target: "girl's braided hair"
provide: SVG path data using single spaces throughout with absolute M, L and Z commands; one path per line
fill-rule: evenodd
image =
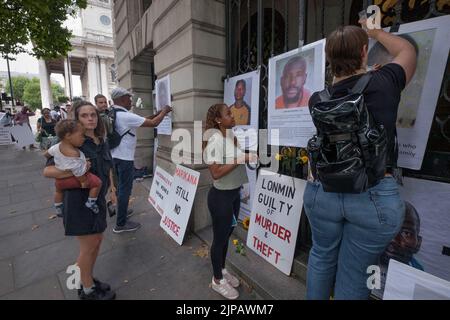
M 220 104 L 215 104 L 210 107 L 207 112 L 206 120 L 205 125 L 205 134 L 206 132 L 205 138 L 203 144 L 203 148 L 207 147 L 206 146 L 207 142 L 212 134 L 211 131 L 208 134 L 208 130 L 213 129 L 220 130 L 219 124 L 216 122 L 216 118 L 220 118 L 221 116 L 221 111 L 223 107 L 227 107 L 227 105 L 222 103 L 218 103 Z

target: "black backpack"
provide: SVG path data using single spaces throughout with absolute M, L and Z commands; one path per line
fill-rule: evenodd
M 308 141 L 308 152 L 310 157 L 313 176 L 320 181 L 325 192 L 350 193 L 360 193 L 375 185 L 384 177 L 386 169 L 387 145 L 387 135 L 384 126 L 375 122 L 365 103 L 363 93 L 373 74 L 369 73 L 362 76 L 346 96 L 333 100 L 327 88 L 319 93 L 320 100 L 310 107 L 311 116 L 318 133 Z
M 113 149 L 119 146 L 123 137 L 128 134 L 134 137 L 135 135 L 129 131 L 131 130 L 131 129 L 127 131 L 121 135 L 116 131 L 116 125 L 115 127 L 116 122 L 117 112 L 126 112 L 125 110 L 119 109 L 113 107 L 109 110 L 108 115 L 108 117 L 109 125 L 105 126 L 107 127 L 107 138 L 110 149 Z

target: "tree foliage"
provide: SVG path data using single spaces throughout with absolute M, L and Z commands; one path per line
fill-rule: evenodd
M 44 107 L 50 108 L 51 106 L 42 106 L 41 97 L 40 86 L 40 82 L 38 78 L 34 78 L 30 80 L 28 79 L 28 83 L 25 85 L 24 90 L 23 98 L 25 105 L 29 106 L 33 110 L 40 109 Z M 53 103 L 56 104 L 65 97 L 64 89 L 60 85 L 56 83 L 51 83 Z
M 75 16 L 77 10 L 86 8 L 87 0 L 0 0 L 0 45 L 0 56 L 11 58 L 17 54 L 27 52 L 39 58 L 50 59 L 65 56 L 71 49 L 70 39 L 73 33 L 62 25 L 69 16 Z M 31 53 L 25 47 L 30 42 L 34 45 Z
M 19 100 L 23 100 L 23 97 L 25 85 L 31 81 L 29 78 L 22 76 L 16 76 L 18 77 L 13 77 L 11 78 L 13 89 L 14 98 Z M 11 92 L 10 87 L 9 81 L 6 82 L 6 87 L 5 92 L 9 94 Z

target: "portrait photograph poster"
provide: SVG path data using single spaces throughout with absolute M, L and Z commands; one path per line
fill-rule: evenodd
M 417 64 L 415 73 L 410 82 L 402 92 L 397 119 L 397 130 L 399 150 L 398 167 L 420 170 L 421 168 L 436 107 L 439 96 L 450 47 L 450 15 L 400 25 L 399 30 L 396 34 L 405 38 L 415 46 L 417 51 Z M 369 49 L 368 65 L 379 64 L 383 65 L 391 62 L 393 58 L 382 45 L 374 41 L 370 41 Z
M 155 99 L 156 105 L 156 110 L 159 111 L 165 106 L 167 105 L 171 106 L 172 102 L 171 101 L 171 91 L 170 74 L 160 79 L 155 81 L 155 89 L 156 95 Z M 172 135 L 172 120 L 171 113 L 167 114 L 163 120 L 157 128 L 157 133 L 163 135 Z
M 309 96 L 316 91 L 320 91 L 324 89 L 325 81 L 325 39 L 323 39 L 272 58 L 269 61 L 268 111 L 268 119 L 269 141 L 270 145 L 275 145 L 299 147 L 306 147 L 309 139 L 314 135 L 316 130 L 313 124 L 308 107 Z M 280 130 L 278 136 L 271 131 L 276 129 Z M 298 65 L 304 65 L 300 69 Z M 306 66 L 306 70 L 302 69 Z
M 234 134 L 238 140 L 240 145 L 243 150 L 257 151 L 258 141 L 259 107 L 260 70 L 257 70 L 252 72 L 233 77 L 225 80 L 224 87 L 224 103 L 230 107 L 235 119 L 236 125 L 233 130 Z M 240 103 L 240 107 L 236 105 Z
M 401 197 L 405 202 L 405 219 L 398 235 L 394 238 L 380 257 L 381 285 L 381 290 L 373 290 L 373 294 L 379 298 L 383 297 L 383 291 L 390 261 L 395 260 L 445 281 L 450 281 L 450 184 L 420 179 L 405 177 L 400 192 Z

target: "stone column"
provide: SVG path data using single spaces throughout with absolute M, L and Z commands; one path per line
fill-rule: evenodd
M 64 60 L 64 69 L 65 87 L 65 95 L 70 98 L 72 91 L 71 80 L 72 82 L 72 76 L 71 71 L 69 67 L 69 61 L 66 57 Z
M 169 10 L 165 11 L 157 18 L 172 23 L 156 24 L 153 32 L 154 36 L 153 43 L 156 53 L 154 57 L 156 74 L 160 78 L 170 74 L 171 81 L 172 105 L 174 109 L 173 118 L 173 129 L 183 129 L 189 131 L 191 138 L 191 152 L 184 155 L 183 159 L 201 162 L 193 164 L 184 164 L 200 173 L 200 179 L 191 215 L 190 225 L 192 230 L 196 231 L 210 225 L 211 221 L 207 206 L 207 195 L 212 183 L 212 178 L 206 165 L 201 163 L 202 155 L 201 141 L 194 142 L 194 121 L 204 121 L 208 108 L 213 104 L 223 101 L 223 85 L 222 78 L 225 74 L 225 11 L 224 2 L 204 0 L 195 0 L 191 1 L 179 1 Z M 178 142 L 171 141 L 171 136 L 158 135 L 157 165 L 163 167 L 169 172 L 173 172 L 175 167 L 171 158 L 172 149 Z
M 49 108 L 53 102 L 49 75 L 45 60 L 39 60 L 39 71 L 40 83 L 41 99 L 42 107 L 45 108 Z
M 99 76 L 98 73 L 99 67 L 97 63 L 99 59 L 95 56 L 88 56 L 88 66 L 87 70 L 88 74 L 88 80 L 89 92 L 87 96 L 88 100 L 92 102 L 93 102 L 95 96 L 99 93 L 100 93 L 100 89 L 98 86 L 98 80 Z
M 106 64 L 106 59 L 105 57 L 101 57 L 100 62 L 101 82 L 101 92 L 106 98 L 107 96 L 107 100 L 110 100 L 110 97 L 108 87 L 107 69 Z

